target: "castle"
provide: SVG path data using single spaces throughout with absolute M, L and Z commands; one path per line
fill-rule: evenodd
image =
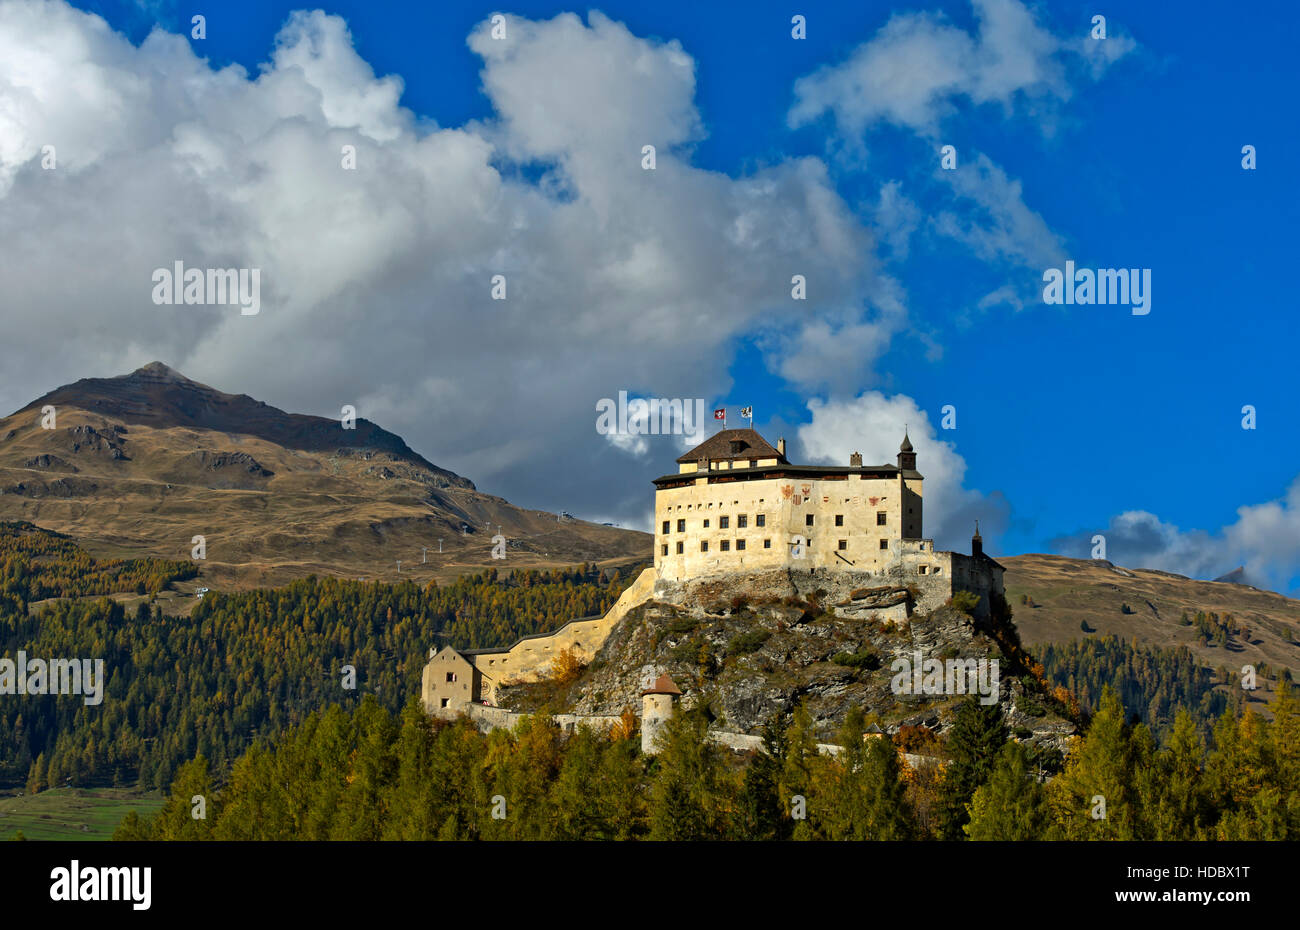
M 642 573 L 605 616 L 574 619 L 553 633 L 525 637 L 509 648 L 462 650 L 446 647 L 432 656 L 423 671 L 422 700 L 427 712 L 447 716 L 469 710 L 489 725 L 508 725 L 510 713 L 495 707 L 499 685 L 545 678 L 557 656 L 567 649 L 581 661 L 592 660 L 615 625 L 632 609 L 650 600 L 688 601 L 713 580 L 736 577 L 757 593 L 781 587 L 803 594 L 816 590 L 833 595 L 852 615 L 905 622 L 914 612 L 934 610 L 961 590 L 979 596 L 974 615 L 985 618 L 1003 592 L 1003 566 L 984 553 L 977 527 L 970 555 L 934 549 L 933 540 L 922 538 L 923 477 L 917 469 L 917 455 L 906 432 L 894 465 L 863 465 L 861 454 L 853 453 L 847 466 L 792 465 L 786 458 L 784 438 L 774 448 L 754 429 L 724 429 L 677 459 L 678 471 L 655 479 L 655 565 Z M 663 681 L 658 690 L 643 692 L 644 712 L 661 718 L 665 705 Z

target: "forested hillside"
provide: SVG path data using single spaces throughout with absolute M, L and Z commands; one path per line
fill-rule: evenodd
M 54 597 L 74 597 L 115 593 L 156 594 L 171 582 L 196 577 L 199 571 L 194 563 L 152 558 L 95 560 L 67 536 L 38 528 L 28 522 L 0 522 L 0 609 L 25 611 L 28 603 Z
M 617 598 L 636 570 L 607 576 L 592 564 L 571 570 L 525 571 L 501 578 L 494 569 L 444 585 L 388 584 L 307 578 L 283 588 L 228 595 L 210 593 L 189 616 L 171 617 L 142 600 L 133 611 L 106 597 L 53 601 L 29 617 L 25 602 L 34 592 L 44 596 L 156 589 L 159 581 L 191 566 L 154 560 L 116 564 L 95 562 L 70 543 L 40 530 L 6 537 L 4 602 L 0 605 L 0 655 L 104 659 L 107 682 L 103 704 L 87 707 L 80 696 L 34 696 L 0 701 L 0 786 L 107 785 L 168 786 L 178 764 L 200 752 L 222 767 L 242 753 L 255 736 L 271 737 L 329 703 L 351 704 L 368 692 L 395 713 L 418 688 L 420 670 L 430 648 L 448 643 L 461 647 L 510 644 L 521 635 L 550 630 L 575 617 L 603 613 Z M 355 690 L 345 689 L 344 665 L 355 668 Z
M 163 811 L 147 822 L 129 813 L 115 838 L 266 840 L 319 839 L 872 839 L 1300 839 L 1300 704 L 1284 684 L 1274 705 L 1275 721 L 1224 713 L 1208 747 L 1188 713 L 1180 713 L 1161 748 L 1143 724 L 1132 725 L 1114 693 L 1108 691 L 1061 774 L 1045 784 L 1034 778 L 1036 763 L 1007 733 L 998 712 L 967 699 L 940 745 L 908 734 L 865 740 L 861 713 L 847 717 L 838 740 L 846 750 L 837 758 L 818 753 L 809 715 L 798 711 L 786 729 L 769 728 L 765 752 L 739 757 L 704 739 L 707 721 L 700 709 L 678 714 L 668 723 L 659 756 L 641 755 L 632 719 L 606 733 L 581 730 L 570 738 L 541 714 L 522 720 L 515 732 L 496 730 L 484 736 L 465 717 L 451 723 L 429 719 L 412 699 L 398 718 L 369 697 L 350 713 L 335 707 L 311 717 L 276 742 L 252 746 L 229 773 L 198 758 L 181 769 Z M 191 818 L 193 796 L 207 798 L 207 819 Z M 945 757 L 944 765 L 915 755 L 929 750 Z M 798 817 L 790 798 L 805 799 Z
M 1129 714 L 1135 714 L 1160 737 L 1172 728 L 1177 709 L 1188 709 L 1201 730 L 1206 731 L 1228 706 L 1228 696 L 1214 687 L 1224 681 L 1220 675 L 1200 663 L 1186 646 L 1158 649 L 1136 646 L 1111 635 L 1069 644 L 1039 646 L 1039 655 L 1047 677 L 1076 696 L 1085 708 L 1096 708 L 1105 687 L 1114 687 Z M 1286 669 L 1281 672 L 1289 680 Z

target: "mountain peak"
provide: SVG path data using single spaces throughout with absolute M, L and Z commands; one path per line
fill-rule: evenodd
M 191 381 L 182 374 L 161 361 L 153 361 L 135 370 L 125 377 L 130 378 L 146 378 L 171 382 L 187 382 Z
M 245 395 L 230 395 L 208 385 L 193 381 L 161 361 L 153 361 L 126 375 L 106 378 L 89 378 L 55 389 L 22 409 L 40 409 L 46 405 L 81 409 L 126 426 L 139 425 L 157 429 L 181 428 L 250 435 L 290 449 L 305 451 L 366 450 L 387 453 L 433 472 L 445 485 L 473 490 L 473 482 L 434 465 L 414 451 L 399 437 L 360 417 L 351 428 L 343 429 L 339 420 L 286 412 Z

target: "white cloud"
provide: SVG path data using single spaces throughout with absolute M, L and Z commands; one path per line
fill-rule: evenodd
M 795 102 L 788 115 L 790 126 L 802 126 L 830 112 L 842 135 L 853 140 L 880 122 L 896 125 L 932 137 L 962 99 L 975 105 L 996 104 L 1009 114 L 1019 106 L 1037 114 L 1052 101 L 1068 100 L 1072 92 L 1070 78 L 1076 64 L 1087 63 L 1088 77 L 1097 78 L 1109 65 L 1136 47 L 1131 39 L 1116 37 L 1088 45 L 1076 38 L 1059 38 L 1040 25 L 1032 11 L 1018 0 L 972 0 L 979 28 L 974 35 L 948 23 L 942 16 L 928 13 L 896 13 L 876 35 L 858 47 L 844 63 L 825 67 L 795 83 Z
M 923 476 L 923 526 L 926 537 L 935 539 L 938 547 L 968 552 L 975 519 L 979 519 L 981 532 L 992 555 L 997 553 L 998 538 L 1004 530 L 1009 516 L 1009 506 L 1001 493 L 987 495 L 965 486 L 966 463 L 952 442 L 939 439 L 927 415 L 911 397 L 870 391 L 850 400 L 835 401 L 812 400 L 808 405 L 813 420 L 798 428 L 798 438 L 806 458 L 811 462 L 846 465 L 852 452 L 862 452 L 864 464 L 895 464 L 905 426 L 917 456 L 917 468 Z
M 814 282 L 807 312 L 869 303 L 875 291 L 869 234 L 836 192 L 820 159 L 798 157 L 735 178 L 692 166 L 689 145 L 703 133 L 694 102 L 695 64 L 678 43 L 643 39 L 598 13 L 536 22 L 510 17 L 507 40 L 492 40 L 482 26 L 470 35 L 494 117 L 456 129 L 417 119 L 399 106 L 401 79 L 378 75 L 354 50 L 344 20 L 317 11 L 292 15 L 259 75 L 234 66 L 215 71 L 180 37 L 156 30 L 137 48 L 99 19 L 58 2 L 0 0 L 0 236 L 7 245 L 0 278 L 13 339 L 0 346 L 0 406 L 12 410 L 61 382 L 120 373 L 157 358 L 223 390 L 245 392 L 281 407 L 333 416 L 348 402 L 434 460 L 527 505 L 640 514 L 649 487 L 629 486 L 627 474 L 572 467 L 610 450 L 594 428 L 594 401 L 622 390 L 667 397 L 716 397 L 728 387 L 727 365 L 736 337 L 760 334 L 789 303 L 790 277 L 798 272 Z M 152 305 L 151 272 L 180 259 L 189 267 L 260 267 L 263 311 L 247 318 L 230 308 Z M 58 169 L 40 170 L 40 146 L 58 145 Z M 658 146 L 658 170 L 641 170 L 641 145 Z M 508 300 L 490 300 L 490 278 L 507 276 Z M 357 171 L 340 168 L 342 146 L 357 146 Z M 516 167 L 540 165 L 547 176 L 534 184 Z M 652 458 L 671 451 L 675 440 L 652 443 Z
M 1106 528 L 1051 540 L 1051 544 L 1057 552 L 1081 558 L 1091 557 L 1092 537 L 1098 532 L 1106 538 L 1106 554 L 1109 561 L 1132 568 L 1147 568 L 1173 572 L 1197 578 L 1213 578 L 1244 566 L 1247 583 L 1284 592 L 1291 590 L 1300 579 L 1300 478 L 1295 479 L 1283 497 L 1273 501 L 1238 508 L 1236 521 L 1213 532 L 1202 530 L 1183 530 L 1146 511 L 1129 511 L 1113 517 Z

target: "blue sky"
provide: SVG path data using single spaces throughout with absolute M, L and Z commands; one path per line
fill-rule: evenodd
M 980 2 L 976 4 L 601 4 L 595 8 L 525 2 L 500 9 L 511 23 L 544 24 L 569 11 L 581 18 L 573 29 L 529 32 L 531 42 L 576 41 L 574 57 L 623 41 L 665 61 L 688 55 L 688 64 L 627 85 L 611 76 L 611 98 L 586 105 L 616 121 L 665 97 L 663 119 L 660 178 L 707 183 L 739 203 L 796 165 L 821 173 L 760 221 L 821 231 L 772 259 L 775 281 L 808 268 L 810 300 L 796 303 L 774 286 L 746 298 L 753 316 L 695 306 L 664 293 L 618 305 L 630 325 L 663 313 L 665 336 L 605 342 L 579 309 L 526 301 L 517 313 L 546 314 L 626 376 L 537 390 L 554 412 L 522 417 L 504 386 L 481 411 L 428 372 L 339 375 L 338 395 L 368 397 L 372 419 L 405 435 L 420 452 L 516 502 L 640 526 L 647 519 L 649 478 L 673 468 L 674 440 L 613 444 L 586 435 L 580 453 L 565 423 L 591 423 L 590 403 L 620 391 L 756 407 L 759 430 L 801 442 L 804 455 L 838 460 L 852 447 L 880 460 L 897 447 L 896 420 L 911 417 L 923 473 L 938 472 L 928 524 L 943 545 L 962 546 L 977 515 L 1002 554 L 1047 550 L 1086 557 L 1094 534 L 1106 534 L 1111 560 L 1211 578 L 1244 563 L 1253 582 L 1293 593 L 1300 583 L 1300 427 L 1290 273 L 1296 219 L 1295 10 L 1292 4 L 1200 5 Z M 345 23 L 356 61 L 400 81 L 401 143 L 462 129 L 493 147 L 486 161 L 528 194 L 589 207 L 602 223 L 602 186 L 579 142 L 549 150 L 520 114 L 552 108 L 543 56 L 494 59 L 468 39 L 495 10 L 469 4 L 334 3 L 321 9 Z M 249 353 L 268 341 L 225 320 L 132 332 L 120 355 L 141 363 L 156 355 L 198 379 L 286 407 L 328 414 L 336 400 L 305 392 L 303 372 L 270 372 Z M 138 49 L 155 26 L 187 37 L 203 81 L 233 63 L 255 79 L 296 4 L 258 1 L 207 7 L 207 38 L 189 40 L 189 10 L 170 4 L 82 3 Z M 1063 258 L 1083 267 L 1151 268 L 1152 312 L 1138 317 L 1123 306 L 1045 306 L 1041 274 Z M 530 350 L 521 316 L 458 337 L 459 352 L 518 385 L 541 379 L 563 350 Z M 700 222 L 687 192 L 664 207 L 655 275 L 691 286 L 670 242 Z M 134 368 L 61 346 L 46 369 L 76 377 Z M 384 302 L 430 301 L 422 327 L 442 327 L 438 284 L 416 280 L 383 293 Z M 201 107 L 171 119 L 137 155 L 177 145 L 178 127 L 208 119 Z M 574 483 L 557 476 L 577 453 L 602 476 Z M 646 352 L 689 355 L 689 375 L 646 359 Z M 166 71 L 172 59 L 135 62 L 119 48 L 124 71 Z M 333 315 L 303 307 L 295 324 L 318 332 Z M 520 436 L 487 438 L 466 424 L 490 420 Z M 35 181 L 17 154 L 10 199 Z M 1095 12 L 1107 15 L 1106 52 L 1089 36 Z M 321 139 L 346 128 L 349 116 L 326 113 Z M 3 398 L 13 408 L 40 392 L 13 385 Z M 940 169 L 938 147 L 956 146 L 958 170 Z M 90 190 L 108 155 L 95 166 L 73 166 Z M 807 16 L 807 39 L 791 39 L 792 13 Z M 1243 171 L 1241 147 L 1255 145 L 1259 168 Z M 348 79 L 353 58 L 321 56 Z M 1257 429 L 1242 430 L 1242 406 L 1257 408 Z M 956 407 L 957 429 L 941 429 L 943 406 Z M 731 270 L 724 250 L 718 273 L 751 274 L 742 261 Z M 591 18 L 593 8 L 621 27 L 602 31 Z M 378 148 L 394 143 L 354 118 Z M 488 269 L 491 247 L 462 263 Z M 439 420 L 439 400 L 466 415 Z M 574 255 L 574 280 L 592 279 Z M 464 388 L 474 372 L 445 379 Z M 424 254 L 438 262 L 436 234 Z M 328 355 L 315 372 L 339 369 Z

